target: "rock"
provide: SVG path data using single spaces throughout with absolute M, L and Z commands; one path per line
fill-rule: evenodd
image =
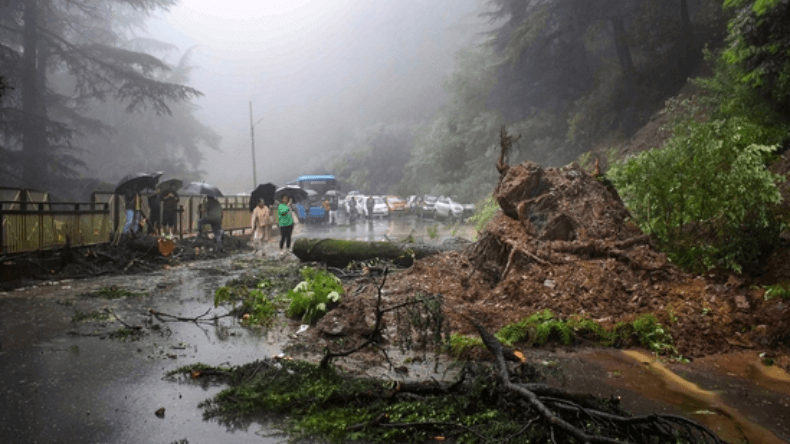
M 738 309 L 743 311 L 747 311 L 750 309 L 750 305 L 747 299 L 744 295 L 740 294 L 737 294 L 734 299 L 736 305 Z
M 504 213 L 514 219 L 519 219 L 518 210 L 518 206 L 521 202 L 529 199 L 533 199 L 545 193 L 550 189 L 550 185 L 544 178 L 544 170 L 537 164 L 533 162 L 524 162 L 509 169 L 498 185 L 495 194 L 497 200 Z

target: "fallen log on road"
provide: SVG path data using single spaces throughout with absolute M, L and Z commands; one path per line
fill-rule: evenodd
M 323 262 L 332 267 L 343 268 L 353 261 L 365 261 L 377 259 L 389 261 L 398 266 L 408 267 L 412 265 L 415 259 L 420 259 L 434 254 L 459 248 L 461 246 L 468 244 L 468 241 L 451 240 L 440 245 L 430 245 L 418 243 L 402 243 L 379 241 L 374 242 L 342 240 L 327 238 L 322 239 L 303 238 L 296 240 L 293 246 L 293 252 L 300 260 L 305 261 Z

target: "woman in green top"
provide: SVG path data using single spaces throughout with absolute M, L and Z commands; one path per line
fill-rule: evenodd
M 282 250 L 284 243 L 289 250 L 291 246 L 291 237 L 293 230 L 293 226 L 294 222 L 289 205 L 290 198 L 285 195 L 281 197 L 281 202 L 278 206 L 278 221 L 281 235 L 280 244 L 280 250 Z

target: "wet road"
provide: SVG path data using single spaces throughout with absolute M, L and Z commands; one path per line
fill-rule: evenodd
M 201 388 L 192 384 L 181 384 L 163 379 L 164 372 L 195 362 L 242 364 L 263 356 L 279 353 L 277 330 L 262 334 L 238 327 L 229 321 L 217 327 L 185 323 L 159 323 L 159 330 L 136 341 L 121 341 L 99 336 L 122 326 L 115 321 L 71 323 L 76 310 L 84 313 L 109 308 L 128 324 L 137 325 L 150 318 L 144 314 L 147 306 L 162 312 L 184 316 L 198 316 L 213 305 L 213 291 L 233 274 L 219 274 L 232 268 L 229 259 L 194 263 L 179 269 L 129 277 L 122 276 L 66 283 L 7 293 L 0 299 L 2 352 L 0 356 L 0 441 L 4 443 L 167 443 L 187 439 L 192 443 L 211 442 L 265 443 L 279 440 L 260 436 L 269 432 L 253 424 L 245 430 L 228 431 L 217 423 L 203 421 L 198 404 L 221 389 L 217 387 Z M 150 292 L 147 297 L 106 300 L 78 295 L 113 285 L 123 288 Z M 165 408 L 164 419 L 154 414 L 161 406 Z
M 198 404 L 222 389 L 162 379 L 165 372 L 196 362 L 237 365 L 280 353 L 285 336 L 299 327 L 286 322 L 267 331 L 248 330 L 225 318 L 217 326 L 182 322 L 162 323 L 147 315 L 147 308 L 182 316 L 198 316 L 213 306 L 214 289 L 245 271 L 244 263 L 256 260 L 250 252 L 232 258 L 195 262 L 182 267 L 145 274 L 50 283 L 0 294 L 0 443 L 171 443 L 186 439 L 191 443 L 271 443 L 283 441 L 258 423 L 231 430 L 213 421 L 204 421 Z M 534 363 L 560 375 L 555 382 L 571 391 L 590 392 L 602 397 L 622 397 L 624 406 L 635 413 L 663 412 L 684 414 L 703 422 L 737 443 L 747 431 L 751 442 L 779 443 L 790 441 L 790 379 L 785 373 L 771 374 L 754 370 L 759 358 L 748 353 L 725 359 L 712 358 L 686 365 L 663 366 L 647 356 L 614 350 L 558 352 L 543 350 L 529 353 Z M 471 228 L 406 217 L 357 222 L 354 226 L 297 225 L 295 237 L 330 237 L 363 240 L 400 240 L 411 234 L 418 240 L 434 243 L 453 236 L 471 237 Z M 72 323 L 75 312 L 108 313 L 107 308 L 129 325 L 144 324 L 151 333 L 133 342 L 108 338 L 107 334 L 122 326 L 114 319 Z M 105 300 L 81 294 L 111 286 L 148 293 L 143 297 Z M 267 254 L 275 258 L 277 245 L 270 242 Z M 157 417 L 154 412 L 164 406 L 164 418 Z

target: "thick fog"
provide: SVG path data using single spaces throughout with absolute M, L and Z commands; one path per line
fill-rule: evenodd
M 258 184 L 270 181 L 280 184 L 301 174 L 310 160 L 342 148 L 354 132 L 376 123 L 411 123 L 430 117 L 443 103 L 442 79 L 453 69 L 456 50 L 478 38 L 486 22 L 478 16 L 481 0 L 288 0 L 187 0 L 151 21 L 147 28 L 151 36 L 177 45 L 182 52 L 197 44 L 191 62 L 197 67 L 189 83 L 206 95 L 195 102 L 200 108 L 197 116 L 222 136 L 221 151 L 209 151 L 200 167 L 207 172 L 205 180 L 218 186 L 227 194 L 249 191 L 253 186 L 249 103 L 252 102 Z

